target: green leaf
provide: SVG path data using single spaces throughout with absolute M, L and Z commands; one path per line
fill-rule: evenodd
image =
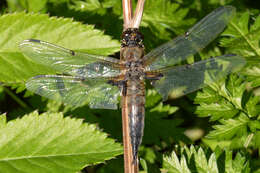
M 208 152 L 208 155 L 204 153 L 208 150 L 203 150 L 202 148 L 196 149 L 191 145 L 190 149 L 185 146 L 182 148 L 178 157 L 175 151 L 172 152 L 171 156 L 164 156 L 163 161 L 163 165 L 162 172 L 175 173 L 188 173 L 192 172 L 201 173 L 209 173 L 207 172 L 214 173 L 224 172 L 231 173 L 249 173 L 250 169 L 248 169 L 249 162 L 246 157 L 239 153 L 238 152 L 233 160 L 232 157 L 232 152 L 227 150 L 223 151 L 216 149 L 215 152 Z M 178 159 L 181 158 L 181 161 Z
M 243 108 L 243 104 L 242 100 L 246 90 L 245 83 L 243 83 L 243 80 L 236 75 L 230 75 L 228 79 L 226 82 L 222 80 L 215 83 L 210 84 L 210 87 L 208 88 L 203 89 L 203 92 L 201 92 L 197 95 L 195 99 L 195 103 L 200 103 L 200 106 L 198 106 L 195 112 L 195 113 L 199 114 L 200 117 L 205 117 L 210 116 L 210 121 L 214 121 L 218 120 L 222 118 L 228 119 L 226 118 L 231 118 L 238 114 Z M 246 101 L 247 106 L 249 106 L 250 105 L 249 100 Z
M 203 103 L 196 109 L 195 113 L 199 114 L 200 117 L 205 117 L 209 116 L 211 117 L 211 121 L 215 121 L 220 119 L 223 118 L 231 118 L 236 115 L 239 111 L 240 110 L 235 109 L 232 104 L 227 102 L 223 103 L 219 102 L 221 103 L 213 103 L 211 104 Z
M 82 1 L 78 0 L 74 0 L 73 2 L 69 4 L 69 7 L 77 11 L 86 12 L 92 12 L 97 13 L 101 15 L 103 15 L 108 12 L 105 10 L 112 7 L 114 8 L 118 8 L 116 7 L 120 4 L 121 6 L 121 2 L 118 0 L 86 0 Z M 122 9 L 120 7 L 120 14 Z
M 10 173 L 15 172 L 29 172 L 27 173 L 35 172 L 39 173 L 43 172 L 45 173 L 50 172 L 73 173 L 78 172 L 83 168 L 91 164 L 97 164 L 103 162 L 116 156 L 123 153 L 121 146 L 110 139 L 108 139 L 106 134 L 98 131 L 94 125 L 84 124 L 83 125 L 82 120 L 72 119 L 68 117 L 65 119 L 61 113 L 45 114 L 39 115 L 35 112 L 18 119 L 6 123 L 0 130 L 0 163 L 1 171 Z
M 220 125 L 216 125 L 212 127 L 216 130 L 211 131 L 206 137 L 209 138 L 226 139 L 230 139 L 235 136 L 239 137 L 245 135 L 247 132 L 247 124 L 249 121 L 248 117 L 246 115 L 242 114 L 240 114 L 237 118 L 229 119 L 225 120 L 223 119 L 219 121 L 222 124 Z
M 142 25 L 144 26 L 148 26 L 158 31 L 162 31 L 164 29 L 162 28 L 171 30 L 177 34 L 180 34 L 184 32 L 187 27 L 194 23 L 196 19 L 189 19 L 183 20 L 187 15 L 190 9 L 186 8 L 181 8 L 179 4 L 177 3 L 173 3 L 169 1 L 163 0 L 151 1 L 153 0 L 148 0 L 145 5 L 144 16 L 143 14 Z
M 226 162 L 225 167 L 226 172 L 231 173 L 236 173 L 241 172 L 245 173 L 247 172 L 249 173 L 250 171 L 251 170 L 247 168 L 247 167 L 249 163 L 247 159 L 239 153 L 238 152 L 233 160 L 232 151 L 226 150 L 225 155 L 226 153 L 225 157 L 226 155 L 225 164 Z
M 224 147 L 238 148 L 251 146 L 255 146 L 255 139 L 254 135 L 259 127 L 259 123 L 255 120 L 259 115 L 259 97 L 254 95 L 251 90 L 247 91 L 246 88 L 246 83 L 244 78 L 237 76 L 239 75 L 231 75 L 225 80 L 210 84 L 211 87 L 203 89 L 203 92 L 199 93 L 196 97 L 195 102 L 200 104 L 197 108 L 195 112 L 200 117 L 210 117 L 210 121 L 219 121 L 213 126 L 213 130 L 209 131 L 209 132 L 205 139 L 205 143 L 213 148 L 217 145 Z M 213 100 L 214 96 L 217 99 Z
M 148 168 L 147 167 L 146 161 L 144 159 L 140 159 L 140 164 L 141 164 L 143 169 L 144 169 L 143 173 L 147 172 L 145 173 L 147 173 Z
M 188 167 L 186 163 L 186 159 L 183 157 L 182 157 L 180 162 L 175 152 L 172 152 L 171 156 L 169 157 L 165 156 L 163 160 L 163 167 L 162 172 L 175 173 L 191 173 L 191 172 Z
M 240 15 L 237 15 L 230 23 L 230 24 L 226 31 L 222 34 L 230 37 L 228 38 L 223 38 L 221 41 L 221 45 L 228 48 L 228 50 L 233 52 L 244 56 L 245 57 L 260 57 L 260 49 L 259 45 L 260 35 L 260 16 L 259 16 L 255 19 L 255 23 L 249 28 L 249 20 L 250 14 L 249 16 L 249 11 L 245 12 Z
M 70 6 L 76 10 L 85 11 L 92 11 L 97 10 L 101 8 L 101 3 L 97 0 L 88 0 L 84 1 L 74 1 L 73 7 L 72 5 Z
M 247 81 L 249 81 L 251 86 L 254 87 L 259 87 L 260 85 L 260 65 L 257 61 L 257 63 L 255 63 L 252 65 L 246 68 L 243 72 L 244 76 L 245 74 L 247 78 Z M 258 92 L 259 91 L 256 91 L 256 95 Z
M 197 92 L 197 94 L 194 100 L 195 103 L 197 104 L 202 103 L 206 103 L 208 104 L 220 101 L 221 100 L 221 96 L 217 95 L 219 94 L 211 88 L 209 87 L 207 87 L 203 89 L 203 92 Z
M 143 143 L 146 144 L 155 144 L 159 145 L 163 139 L 168 144 L 171 139 L 172 138 L 177 141 L 179 140 L 188 141 L 186 136 L 184 134 L 184 129 L 180 127 L 178 127 L 182 124 L 183 120 L 178 118 L 169 118 L 170 115 L 174 113 L 178 110 L 178 107 L 167 105 L 163 105 L 163 104 L 161 101 L 156 107 L 146 109 L 146 115 L 144 132 Z
M 56 72 L 53 69 L 37 64 L 26 57 L 24 57 L 22 53 L 14 52 L 0 52 L 0 69 L 1 67 L 0 76 L 0 81 L 8 83 L 15 83 L 13 82 L 25 83 L 26 80 L 33 76 L 46 73 L 48 74 Z
M 162 99 L 161 97 L 155 89 L 148 89 L 146 95 L 146 100 L 145 107 L 149 108 L 152 107 L 156 106 L 157 103 Z
M 5 69 L 0 71 L 0 81 L 7 82 L 22 82 L 30 77 L 40 74 L 48 74 L 54 72 L 49 68 L 38 65 L 36 65 L 19 53 L 18 45 L 22 40 L 32 38 L 48 41 L 67 48 L 87 52 L 93 54 L 107 55 L 115 52 L 119 50 L 119 42 L 111 40 L 110 36 L 105 36 L 101 31 L 97 30 L 91 25 L 82 25 L 81 23 L 72 21 L 71 19 L 50 17 L 48 15 L 34 14 L 17 13 L 13 14 L 7 14 L 0 17 L 0 38 L 1 36 L 0 45 L 0 69 Z
M 144 42 L 146 50 L 150 50 L 155 47 L 168 41 L 177 35 L 182 34 L 195 22 L 195 18 L 188 17 L 189 9 L 182 6 L 178 3 L 173 3 L 172 1 L 164 0 L 157 0 L 155 1 L 151 0 L 147 0 L 145 3 L 144 12 L 141 24 L 141 30 L 144 35 Z
M 6 123 L 6 114 L 1 114 L 0 117 L 0 128 L 4 127 Z
M 34 0 L 7 0 L 8 10 L 9 12 L 22 11 L 27 10 L 25 11 L 34 12 L 45 12 L 46 10 L 47 0 L 40 0 L 42 1 Z

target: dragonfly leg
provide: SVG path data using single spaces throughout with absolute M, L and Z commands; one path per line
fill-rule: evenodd
M 113 80 L 109 80 L 108 83 L 109 84 L 113 86 L 116 86 L 120 88 L 122 92 L 121 92 L 123 96 L 126 96 L 126 91 L 127 93 L 126 88 L 126 82 L 128 81 L 124 80 L 115 81 Z
M 158 80 L 162 78 L 163 76 L 163 74 L 161 73 L 157 73 L 147 72 L 146 71 L 145 76 L 144 78 L 150 80 Z

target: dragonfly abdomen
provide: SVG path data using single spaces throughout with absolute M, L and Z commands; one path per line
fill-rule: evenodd
M 136 161 L 138 152 L 138 149 L 142 141 L 144 125 L 145 111 L 145 88 L 144 81 L 142 80 L 135 80 L 131 81 L 131 80 L 126 82 L 126 95 L 124 96 L 126 100 L 126 105 L 125 105 L 128 112 L 128 116 L 129 124 L 128 124 L 130 132 L 131 143 L 133 156 L 135 161 Z

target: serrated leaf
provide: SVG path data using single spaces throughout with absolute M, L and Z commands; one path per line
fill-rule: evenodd
M 150 110 L 150 112 L 155 112 L 155 111 L 163 113 L 172 114 L 178 110 L 178 107 L 173 106 L 169 105 L 163 105 L 163 104 L 161 101 L 159 104 Z
M 240 116 L 234 119 L 229 119 L 225 120 L 223 119 L 219 121 L 222 124 L 220 125 L 216 125 L 212 127 L 216 130 L 211 131 L 206 137 L 209 138 L 226 139 L 230 139 L 235 136 L 241 136 L 245 134 L 247 130 L 247 124 L 249 121 L 249 119 L 243 114 L 240 115 Z
M 205 172 L 207 169 L 208 171 L 207 166 L 207 159 L 204 152 L 202 148 L 199 148 L 198 152 L 196 153 L 195 154 L 195 160 L 196 164 L 195 164 L 198 171 L 199 172 Z
M 116 143 L 112 140 L 107 138 L 106 134 L 98 131 L 94 125 L 84 124 L 83 125 L 82 120 L 72 119 L 68 117 L 64 119 L 62 113 L 45 114 L 39 115 L 35 112 L 18 119 L 8 122 L 5 126 L 0 129 L 0 163 L 1 171 L 10 173 L 19 171 L 31 173 L 31 172 L 44 173 L 50 172 L 73 173 L 78 172 L 87 165 L 99 163 L 123 153 L 120 145 Z
M 180 8 L 180 5 L 176 3 L 171 3 L 170 1 L 162 0 L 155 1 L 148 0 L 145 5 L 145 9 L 142 22 L 142 25 L 147 26 L 149 25 L 150 27 L 153 26 L 157 31 L 161 31 L 163 29 L 161 28 L 169 29 L 173 31 L 177 34 L 183 33 L 187 27 L 195 22 L 195 19 L 186 19 L 184 23 L 183 19 L 188 15 L 189 9 L 187 8 Z
M 15 13 L 13 14 L 7 14 L 0 17 L 0 38 L 1 36 L 0 44 L 0 69 L 6 69 L 0 72 L 0 81 L 7 82 L 21 82 L 28 79 L 28 76 L 32 77 L 37 74 L 49 74 L 52 69 L 40 66 L 36 66 L 30 61 L 19 53 L 18 45 L 23 39 L 33 38 L 50 42 L 70 49 L 83 51 L 94 54 L 107 55 L 118 51 L 120 46 L 118 41 L 114 41 L 108 36 L 103 35 L 101 31 L 97 30 L 91 25 L 83 25 L 80 23 L 67 18 L 61 18 L 49 17 L 48 15 L 36 14 Z
M 208 158 L 205 153 L 205 151 L 207 151 L 202 149 L 203 148 L 195 149 L 192 144 L 190 148 L 188 148 L 184 146 L 185 150 L 181 149 L 181 152 L 179 157 L 177 156 L 176 152 L 173 151 L 170 157 L 166 156 L 164 156 L 163 161 L 163 168 L 161 169 L 163 173 L 165 172 L 170 173 L 184 173 L 188 172 L 205 173 L 217 173 L 221 172 L 232 173 L 237 173 L 248 172 L 248 164 L 249 162 L 247 158 L 243 155 L 239 153 L 238 152 L 233 160 L 232 157 L 232 152 L 227 150 L 221 150 L 218 148 L 215 152 L 211 152 L 210 156 Z M 187 157 L 187 152 L 188 153 L 192 154 L 190 158 L 189 154 Z M 192 167 L 194 163 L 196 167 Z M 186 166 L 182 166 L 182 163 L 184 165 Z M 181 158 L 181 161 L 178 160 Z M 225 157 L 220 157 L 223 156 Z
M 219 102 L 221 103 L 204 104 L 204 103 L 197 107 L 195 113 L 199 114 L 200 117 L 205 117 L 209 116 L 211 117 L 211 121 L 215 121 L 220 119 L 223 118 L 231 118 L 236 115 L 239 111 L 240 110 L 235 109 L 232 104 L 231 104 L 227 102 L 223 103 Z
M 246 147 L 250 144 L 252 147 L 253 140 L 246 138 L 251 134 L 255 133 L 258 125 L 254 119 L 259 113 L 259 98 L 251 92 L 246 90 L 246 84 L 244 78 L 238 76 L 233 74 L 229 76 L 226 80 L 216 83 L 211 84 L 209 89 L 203 89 L 203 92 L 198 95 L 197 96 L 196 102 L 200 104 L 197 108 L 195 112 L 198 116 L 203 117 L 210 117 L 210 121 L 217 121 L 221 124 L 214 125 L 213 128 L 205 138 L 212 140 L 205 142 L 211 146 L 219 145 L 223 147 L 229 147 L 233 148 Z M 217 98 L 213 101 L 213 97 Z
M 260 67 L 258 63 L 255 63 L 255 64 L 246 68 L 243 72 L 243 74 L 247 76 L 247 80 L 250 82 L 252 87 L 256 87 L 260 86 Z
M 190 173 L 190 171 L 187 167 L 187 166 L 185 158 L 182 158 L 180 162 L 175 152 L 172 152 L 171 157 L 164 157 L 163 166 L 163 173 L 165 169 L 169 173 Z
M 18 43 L 24 39 L 33 38 L 50 42 L 70 49 L 77 50 L 85 51 L 89 53 L 99 54 L 103 55 L 107 55 L 119 50 L 120 46 L 118 41 L 111 40 L 110 36 L 105 36 L 100 30 L 94 29 L 94 25 L 84 25 L 71 19 L 67 18 L 62 18 L 50 17 L 44 14 L 34 14 L 16 13 L 14 14 L 7 14 L 0 17 L 1 26 L 0 27 L 1 35 L 0 48 L 2 51 L 9 50 L 15 51 L 19 51 L 18 47 Z
M 234 173 L 241 172 L 241 173 L 248 172 L 248 167 L 247 169 L 248 163 L 248 162 L 246 158 L 239 153 L 238 152 L 233 160 L 232 151 L 226 150 L 225 153 L 226 158 L 225 161 L 225 168 L 226 172 L 230 173 Z
M 229 81 L 227 83 L 226 87 L 228 91 L 229 96 L 228 101 L 229 99 L 231 103 L 235 105 L 236 108 L 241 109 L 242 109 L 242 98 L 244 93 L 246 89 L 246 83 L 243 83 L 243 79 L 238 77 L 239 76 L 234 75 L 230 75 L 229 77 Z
M 216 158 L 214 154 L 211 154 L 211 155 L 208 162 L 208 167 L 210 172 L 214 173 L 218 173 L 219 171 L 218 172 L 217 162 Z
M 194 100 L 194 103 L 206 103 L 208 104 L 217 102 L 221 100 L 221 98 L 216 91 L 215 91 L 209 87 L 205 87 L 204 89 L 203 87 L 203 92 L 197 92 L 197 94 Z
M 258 16 L 253 25 L 253 27 L 248 28 L 249 26 L 249 17 L 250 19 L 249 11 L 245 12 L 240 15 L 237 15 L 230 23 L 227 29 L 223 34 L 223 35 L 230 36 L 229 38 L 223 38 L 221 41 L 221 45 L 228 48 L 228 50 L 233 52 L 244 56 L 245 57 L 253 57 L 260 56 L 260 49 L 259 45 L 260 35 L 260 28 L 259 21 L 260 16 Z

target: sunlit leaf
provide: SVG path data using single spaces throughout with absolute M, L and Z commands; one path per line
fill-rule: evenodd
M 1 125 L 0 132 L 0 150 L 1 154 L 0 163 L 1 171 L 10 173 L 20 171 L 27 173 L 36 172 L 46 172 L 74 173 L 79 171 L 86 166 L 103 162 L 116 156 L 123 153 L 120 145 L 116 143 L 111 139 L 107 138 L 107 134 L 98 131 L 94 125 L 83 124 L 82 120 L 72 119 L 68 117 L 65 119 L 61 113 L 45 114 L 39 115 L 35 112 L 23 117 L 23 118 L 10 121 L 4 125 Z

